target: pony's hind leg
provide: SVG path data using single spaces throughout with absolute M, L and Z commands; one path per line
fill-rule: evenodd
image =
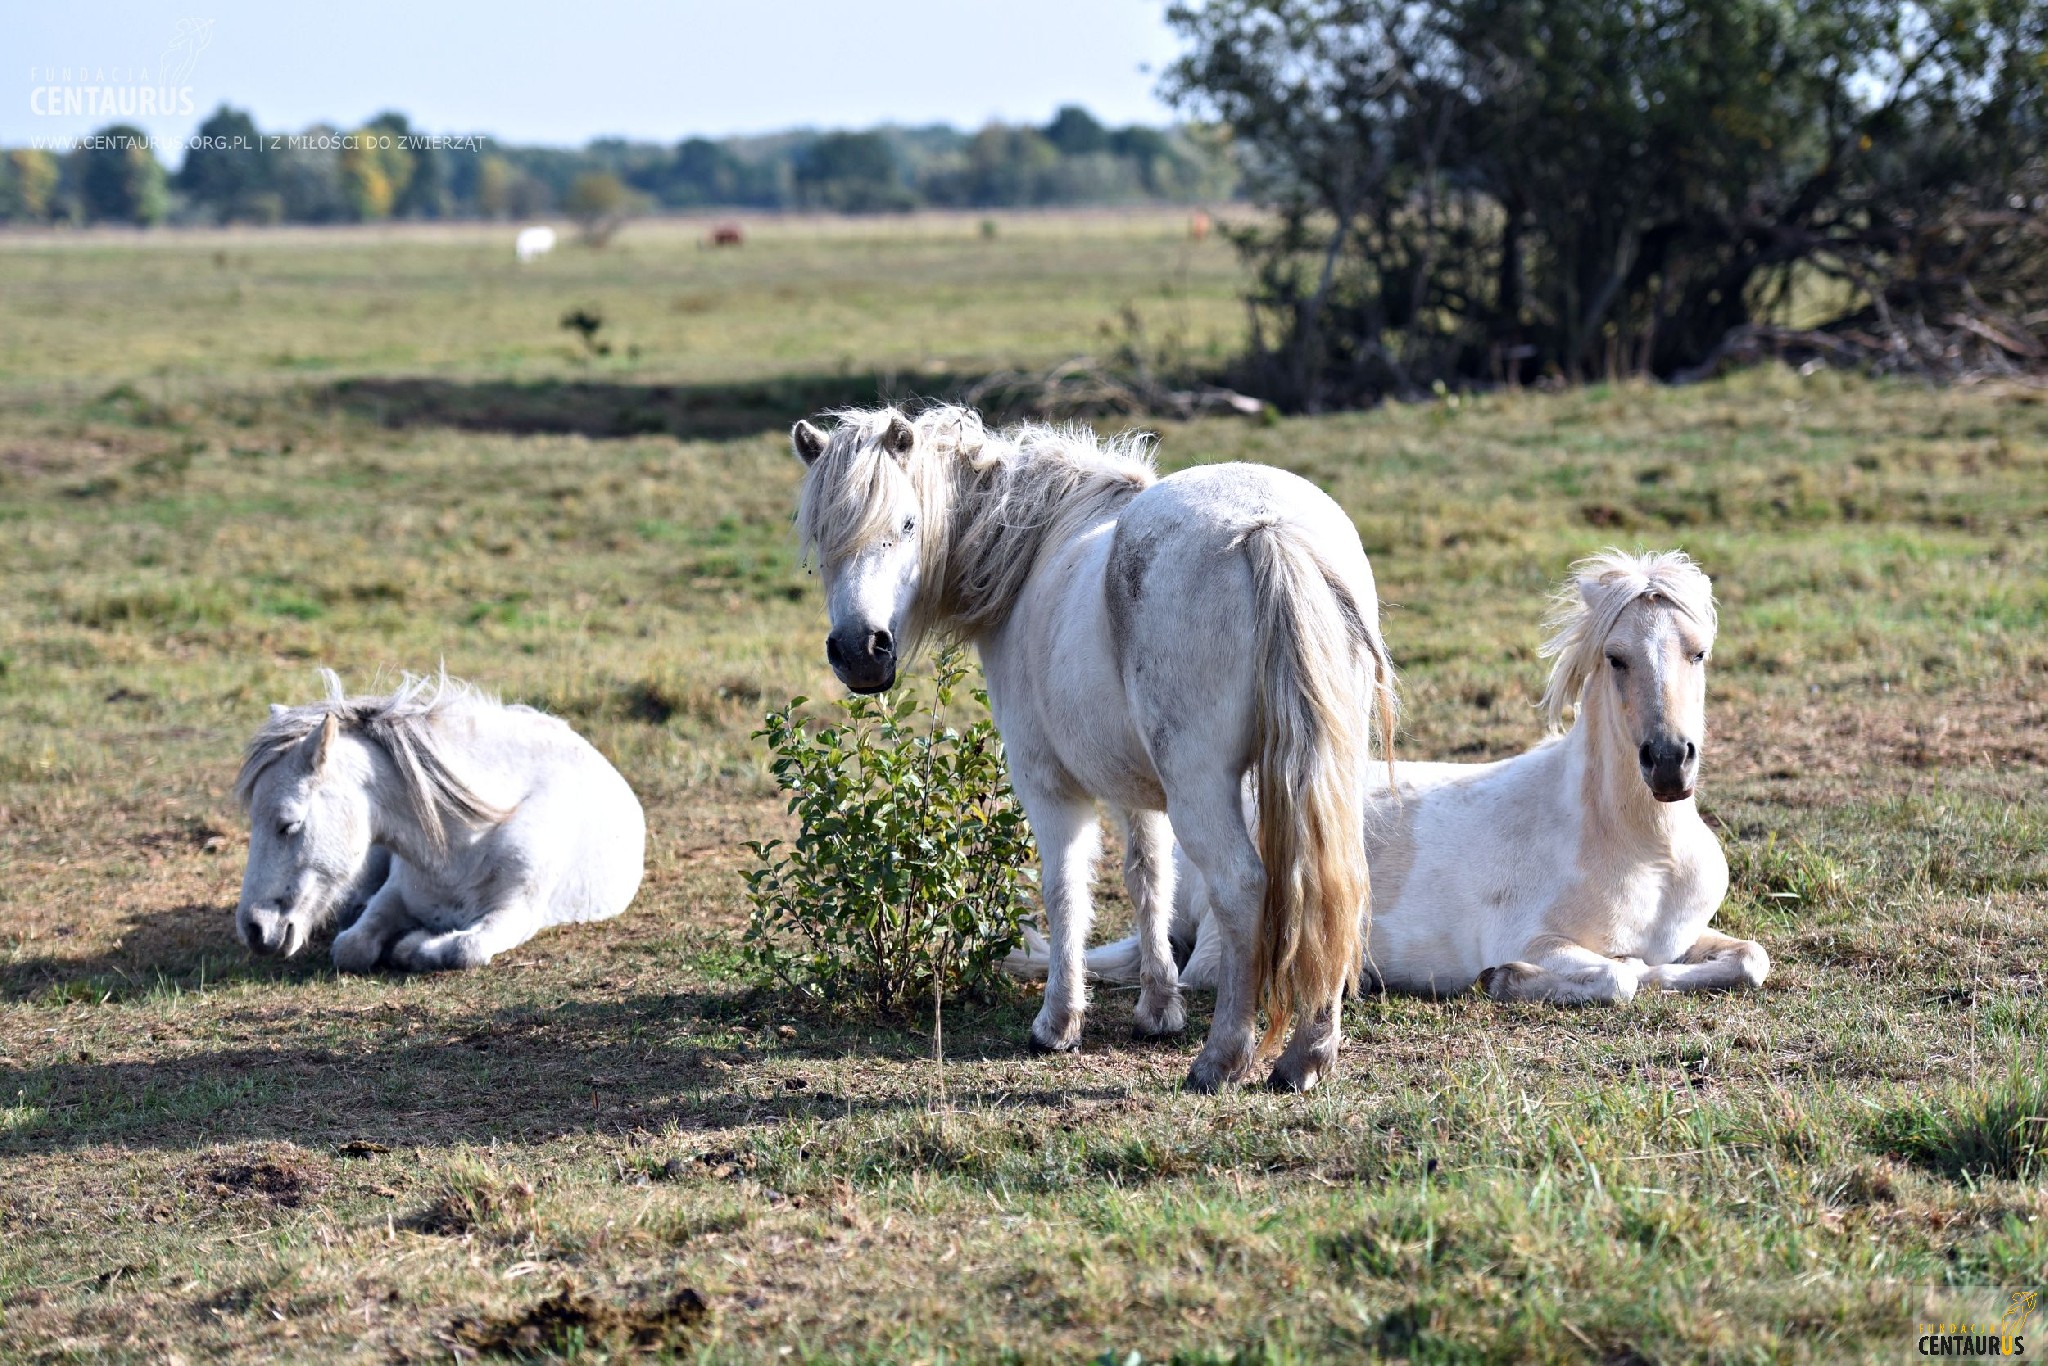
M 1173 830 L 1164 813 L 1131 809 L 1120 812 L 1125 840 L 1123 875 L 1133 908 L 1140 960 L 1140 994 L 1135 1010 L 1135 1024 L 1138 1034 L 1150 1037 L 1172 1036 L 1185 1030 L 1186 1017 L 1170 935 L 1174 906 Z
M 1100 824 L 1093 803 L 1034 791 L 1028 781 L 1016 785 L 1041 854 L 1041 888 L 1047 913 L 1049 951 L 1043 1004 L 1029 1035 L 1033 1051 L 1062 1052 L 1079 1048 L 1086 1004 L 1084 952 L 1093 913 L 1090 885 L 1100 846 Z
M 1188 860 L 1199 870 L 1207 917 L 1200 933 L 1215 936 L 1213 977 L 1217 995 L 1210 1033 L 1185 1082 L 1189 1090 L 1210 1093 L 1243 1081 L 1256 1062 L 1256 990 L 1252 972 L 1254 949 L 1266 877 L 1245 825 L 1236 776 L 1222 774 L 1219 780 L 1189 785 L 1178 792 L 1169 784 L 1172 821 Z M 1200 943 L 1195 956 L 1198 961 L 1208 944 Z
M 1340 1047 L 1342 994 L 1311 1016 L 1297 1020 L 1290 1042 L 1269 1076 L 1269 1085 L 1276 1090 L 1307 1091 L 1333 1072 Z

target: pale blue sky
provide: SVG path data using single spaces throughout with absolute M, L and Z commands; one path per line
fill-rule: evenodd
M 669 142 L 686 135 L 944 121 L 971 128 L 991 119 L 1042 122 L 1060 103 L 1082 102 L 1108 122 L 1165 122 L 1171 113 L 1155 96 L 1156 71 L 1176 53 L 1160 0 L 694 0 L 665 4 L 644 0 L 509 0 L 503 3 L 367 0 L 317 5 L 248 0 L 114 0 L 110 3 L 15 4 L 0 22 L 0 146 L 84 134 L 114 119 L 43 111 L 66 98 L 48 86 L 160 85 L 163 64 L 184 65 L 194 113 L 129 118 L 160 139 L 182 139 L 222 100 L 252 111 L 264 131 L 295 131 L 318 120 L 353 127 L 384 109 L 400 109 L 425 131 L 486 133 L 513 142 L 570 145 L 612 134 Z

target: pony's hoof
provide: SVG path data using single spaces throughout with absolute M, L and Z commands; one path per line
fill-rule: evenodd
M 1144 1039 L 1163 1039 L 1180 1035 L 1186 1030 L 1186 1011 L 1184 1001 L 1178 992 L 1174 992 L 1160 1005 L 1155 1005 L 1142 994 L 1134 1012 L 1134 1028 L 1137 1035 Z
M 1479 974 L 1477 982 L 1484 993 L 1496 1002 L 1508 1002 L 1520 999 L 1516 988 L 1539 974 L 1539 970 L 1530 965 L 1518 963 L 1511 963 L 1486 968 Z
M 1199 1094 L 1215 1094 L 1238 1085 L 1245 1079 L 1251 1060 L 1247 1059 L 1240 1062 L 1221 1061 L 1210 1057 L 1206 1052 L 1195 1060 L 1183 1084 L 1185 1090 Z
M 1035 1054 L 1065 1053 L 1079 1050 L 1082 1036 L 1081 1021 L 1078 1015 L 1063 1023 L 1052 1023 L 1042 1013 L 1034 1022 L 1029 1035 L 1028 1044 L 1030 1051 Z
M 1334 1059 L 1315 1059 L 1302 1063 L 1283 1057 L 1274 1067 L 1267 1079 L 1268 1088 L 1278 1092 L 1304 1093 L 1310 1090 L 1334 1071 Z
M 349 973 L 367 973 L 374 970 L 383 954 L 383 946 L 369 936 L 346 930 L 334 940 L 331 951 L 333 963 L 337 971 Z

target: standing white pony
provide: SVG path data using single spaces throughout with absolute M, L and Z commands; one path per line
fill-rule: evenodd
M 1187 1084 L 1205 1092 L 1242 1080 L 1266 1051 L 1255 1033 L 1255 1011 L 1267 1009 L 1270 1043 L 1300 1018 L 1272 1081 L 1304 1090 L 1332 1068 L 1338 1047 L 1341 1000 L 1355 973 L 1369 878 L 1359 833 L 1374 710 L 1390 742 L 1393 690 L 1370 568 L 1349 517 L 1314 485 L 1281 470 L 1242 464 L 1201 467 L 1158 480 L 1141 437 L 1104 443 L 1084 432 L 1027 425 L 994 435 L 971 410 L 938 406 L 913 421 L 894 409 L 840 412 L 832 435 L 800 421 L 792 444 L 807 468 L 798 516 L 801 537 L 826 577 L 831 667 L 856 692 L 883 691 L 929 629 L 960 636 L 978 648 L 1012 780 L 1040 846 L 1052 949 L 1048 985 L 1030 1040 L 1041 1051 L 1077 1048 L 1086 1001 L 1081 959 L 1092 915 L 1089 882 L 1099 843 L 1098 799 L 1114 807 L 1126 830 L 1125 876 L 1141 929 L 1140 1031 L 1177 1033 L 1186 1021 L 1167 933 L 1173 898 L 1172 834 L 1178 829 L 1220 932 L 1215 1021 Z M 1238 794 L 1248 771 L 1271 818 L 1249 837 Z
M 1395 766 L 1398 800 L 1382 785 L 1371 798 L 1364 829 L 1377 892 L 1367 938 L 1367 970 L 1391 990 L 1428 994 L 1461 992 L 1477 980 L 1499 1001 L 1626 1002 L 1641 988 L 1693 991 L 1760 986 L 1770 966 L 1763 947 L 1707 928 L 1729 885 L 1725 856 L 1692 801 L 1704 737 L 1705 671 L 1717 624 L 1709 580 L 1683 553 L 1631 556 L 1612 551 L 1579 562 L 1556 601 L 1544 654 L 1556 657 L 1543 705 L 1553 732 L 1577 709 L 1569 732 L 1515 758 L 1483 764 L 1401 762 Z M 1191 897 L 1178 900 L 1173 935 L 1186 988 L 1212 985 L 1223 943 Z M 1132 936 L 1086 955 L 1089 974 L 1114 983 L 1139 980 L 1138 939 Z M 1007 964 L 1021 976 L 1040 976 L 1047 965 L 1041 942 Z
M 446 676 L 406 678 L 389 696 L 348 698 L 334 672 L 322 670 L 329 697 L 300 707 L 275 706 L 247 751 L 235 789 L 251 817 L 250 853 L 237 915 L 238 934 L 257 954 L 295 955 L 318 930 L 363 906 L 333 943 L 333 961 L 342 971 L 367 972 L 385 960 L 402 969 L 420 971 L 477 967 L 550 925 L 606 919 L 623 911 L 636 893 L 643 871 L 644 819 L 636 796 L 609 762 L 564 722 L 523 705 L 505 706 Z

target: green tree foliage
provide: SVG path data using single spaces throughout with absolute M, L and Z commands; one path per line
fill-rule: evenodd
M 55 209 L 55 196 L 60 180 L 60 167 L 55 157 L 41 149 L 19 149 L 7 152 L 0 160 L 0 216 L 32 222 L 48 221 Z
M 385 113 L 342 140 L 340 155 L 341 184 L 350 215 L 358 221 L 370 221 L 390 217 L 409 189 L 414 171 L 412 154 L 405 141 L 411 131 L 403 114 Z
M 82 212 L 89 220 L 123 222 L 146 226 L 161 221 L 168 208 L 166 177 L 149 144 L 147 133 L 131 125 L 114 125 L 96 132 L 68 157 L 70 174 Z
M 1108 151 L 1110 144 L 1110 134 L 1084 107 L 1068 104 L 1060 108 L 1043 132 L 1045 139 L 1063 156 L 1081 156 Z
M 2014 296 L 1985 303 L 1983 326 L 2021 328 L 2032 262 L 2040 261 L 2048 103 L 2048 5 L 2041 0 L 1819 0 L 1793 7 L 1765 0 L 1192 0 L 1169 11 L 1189 50 L 1168 74 L 1167 88 L 1188 107 L 1229 125 L 1257 195 L 1280 211 L 1276 226 L 1240 237 L 1257 270 L 1253 380 L 1278 401 L 1312 409 L 1460 379 L 1645 370 L 1666 376 L 1702 362 L 1731 331 L 1781 311 L 1799 280 L 1832 275 L 1865 315 L 1842 322 L 1907 331 L 1951 316 L 1987 284 Z
M 886 212 L 933 204 L 970 208 L 1228 198 L 1237 176 L 1220 144 L 1195 129 L 1107 128 L 1079 106 L 1064 107 L 1045 128 L 994 124 L 970 134 L 942 125 L 817 133 L 808 131 L 723 139 L 690 138 L 670 145 L 601 138 L 580 149 L 509 146 L 482 139 L 449 148 L 417 136 L 404 115 L 386 112 L 353 133 L 319 124 L 295 134 L 261 132 L 246 113 L 223 104 L 203 124 L 170 186 L 178 193 L 170 212 L 190 220 L 317 223 L 447 217 L 526 218 L 576 206 L 597 184 L 619 184 L 632 205 Z M 0 171 L 0 219 L 39 220 L 61 213 L 105 217 L 101 202 L 84 200 L 70 171 L 60 187 L 10 163 Z M 616 224 L 616 212 L 601 212 L 591 221 Z
M 262 137 L 249 114 L 223 104 L 201 124 L 173 182 L 174 187 L 220 222 L 254 219 L 262 222 L 277 215 L 269 197 L 274 159 L 266 155 Z
M 800 205 L 857 213 L 897 211 L 915 207 L 917 198 L 909 189 L 891 142 L 879 132 L 829 133 L 804 148 L 793 160 L 793 173 Z
M 892 703 L 859 696 L 839 702 L 839 720 L 813 731 L 796 713 L 806 698 L 770 713 L 761 732 L 774 753 L 772 768 L 801 829 L 793 846 L 778 840 L 749 842 L 758 864 L 745 878 L 753 910 L 744 951 L 764 982 L 788 989 L 809 1002 L 901 1018 L 932 1000 L 935 986 L 948 993 L 989 993 L 1005 987 L 1000 961 L 1017 943 L 1030 908 L 1034 851 L 1023 814 L 1008 786 L 998 736 L 986 714 L 961 731 L 942 720 L 966 673 L 956 648 L 941 655 L 927 696 L 900 693 Z
M 609 172 L 587 172 L 575 178 L 564 200 L 563 207 L 578 223 L 583 241 L 599 247 L 609 241 L 623 223 L 633 204 L 633 193 L 616 175 Z

